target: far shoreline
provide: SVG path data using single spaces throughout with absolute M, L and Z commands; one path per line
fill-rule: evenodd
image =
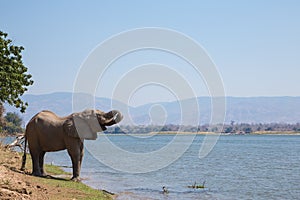
M 124 135 L 141 136 L 145 136 L 164 135 L 217 135 L 221 136 L 236 135 L 277 135 L 300 135 L 300 132 L 288 131 L 261 131 L 249 133 L 224 133 L 206 132 L 187 132 L 165 131 L 161 131 L 159 132 L 141 133 L 114 133 L 116 134 L 106 133 L 108 134 L 102 133 L 97 136 L 115 136 L 115 135 L 119 136 Z

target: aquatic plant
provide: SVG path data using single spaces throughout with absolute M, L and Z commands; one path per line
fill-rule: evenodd
M 197 185 L 196 180 L 193 185 L 186 186 L 189 188 L 198 189 L 204 189 L 205 187 L 205 181 L 203 181 L 202 185 Z

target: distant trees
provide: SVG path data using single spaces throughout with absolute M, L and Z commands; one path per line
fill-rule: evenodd
M 233 127 L 231 126 L 229 126 L 224 129 L 224 133 L 232 133 L 233 131 Z
M 1 132 L 8 134 L 12 134 L 19 133 L 23 132 L 22 123 L 22 118 L 16 113 L 8 112 L 2 120 L 1 127 L 0 126 Z
M 22 124 L 22 120 L 20 116 L 16 113 L 14 112 L 15 113 L 11 112 L 8 112 L 4 118 L 5 118 L 6 122 L 11 123 L 16 126 L 20 127 Z
M 21 112 L 25 112 L 26 106 L 27 108 L 27 103 L 22 101 L 20 98 L 24 93 L 27 89 L 27 87 L 33 84 L 33 80 L 31 80 L 31 75 L 27 73 L 27 67 L 25 67 L 22 61 L 22 56 L 21 54 L 25 47 L 20 46 L 16 46 L 12 44 L 12 40 L 7 39 L 7 33 L 0 31 L 0 103 L 1 105 L 6 102 L 9 104 L 19 108 Z
M 234 123 L 230 123 L 223 126 L 219 125 L 210 125 L 206 124 L 199 126 L 192 126 L 190 125 L 184 126 L 169 124 L 163 126 L 153 125 L 145 126 L 139 125 L 141 126 L 133 126 L 125 125 L 118 127 L 111 127 L 106 130 L 105 133 L 117 134 L 122 133 L 138 134 L 142 134 L 154 132 L 178 132 L 176 131 L 185 132 L 210 132 L 234 134 L 249 134 L 255 132 L 287 132 L 285 131 L 292 132 L 300 132 L 300 123 L 293 124 L 279 123 L 270 123 L 264 124 L 260 123 L 258 124 L 238 123 Z

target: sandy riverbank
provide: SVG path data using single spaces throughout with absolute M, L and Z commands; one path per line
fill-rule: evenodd
M 7 149 L 0 143 L 0 199 L 38 199 L 42 200 L 51 199 L 59 200 L 68 199 L 112 199 L 115 197 L 113 195 L 105 191 L 93 189 L 81 183 L 74 182 L 69 180 L 70 175 L 65 175 L 63 176 L 69 178 L 45 178 L 35 177 L 30 175 L 31 167 L 31 160 L 28 158 L 25 173 L 19 170 L 21 163 L 21 156 L 18 152 L 13 152 Z M 46 170 L 49 174 L 54 176 L 60 174 L 64 174 L 63 170 L 58 167 L 54 166 L 47 166 Z

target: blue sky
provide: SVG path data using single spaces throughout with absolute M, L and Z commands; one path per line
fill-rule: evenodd
M 24 62 L 33 76 L 35 83 L 27 92 L 33 94 L 48 93 L 60 91 L 72 91 L 75 78 L 82 63 L 92 50 L 100 43 L 111 36 L 130 29 L 146 27 L 161 27 L 175 30 L 187 35 L 192 38 L 204 47 L 216 65 L 222 77 L 227 96 L 300 96 L 299 76 L 300 72 L 300 1 L 285 0 L 269 0 L 261 1 L 257 0 L 199 1 L 79 1 L 21 1 L 8 0 L 1 1 L 0 24 L 0 29 L 8 33 L 16 45 L 21 45 L 25 47 L 24 56 Z M 149 91 L 140 92 L 140 96 L 148 94 L 154 98 L 140 99 L 140 103 L 146 101 L 166 100 L 171 97 L 156 96 L 155 88 L 148 87 Z M 109 96 L 109 92 L 104 90 L 97 90 L 97 96 Z M 208 95 L 200 89 L 197 95 Z M 169 63 L 172 56 L 166 56 Z M 118 66 L 112 74 L 118 73 Z M 145 62 L 151 62 L 148 57 Z

